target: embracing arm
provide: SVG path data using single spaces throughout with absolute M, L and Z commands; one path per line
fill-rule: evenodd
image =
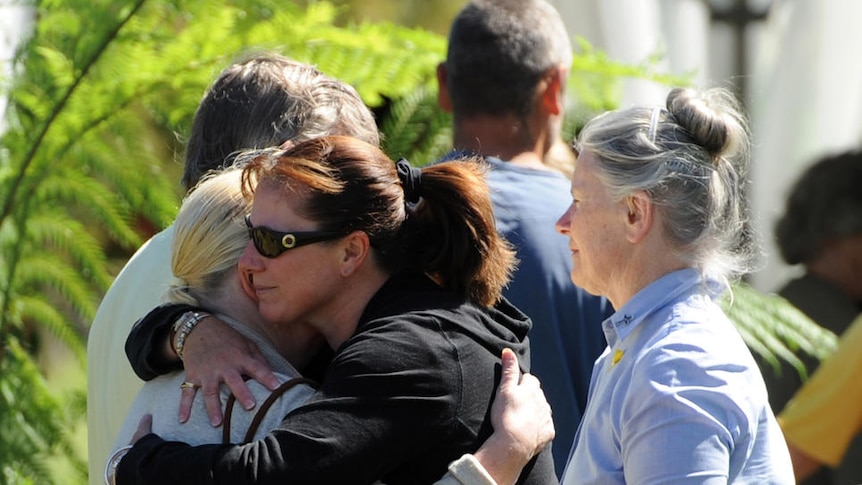
M 153 309 L 136 324 L 127 339 L 125 349 L 131 365 L 138 376 L 145 380 L 179 369 L 185 368 L 187 380 L 202 388 L 211 424 L 218 427 L 222 420 L 222 405 L 220 401 L 219 386 L 224 381 L 245 409 L 252 409 L 256 403 L 242 376 L 249 376 L 271 389 L 275 389 L 279 384 L 268 363 L 254 344 L 215 317 L 209 316 L 202 320 L 186 338 L 183 348 L 183 361 L 175 354 L 172 342 L 172 326 L 184 313 L 201 309 L 183 304 L 166 304 Z M 179 413 L 181 423 L 188 419 L 196 388 L 184 389 Z
M 193 448 L 181 443 L 166 442 L 151 434 L 139 440 L 122 461 L 118 471 L 120 484 L 229 483 L 239 484 L 322 483 L 369 483 L 387 474 L 400 464 L 412 459 L 430 468 L 427 457 L 419 451 L 450 448 L 440 443 L 453 439 L 448 428 L 453 416 L 451 390 L 439 383 L 452 381 L 445 376 L 458 372 L 452 365 L 433 366 L 427 356 L 417 356 L 422 348 L 410 347 L 415 353 L 404 352 L 381 364 L 381 350 L 394 353 L 392 349 L 358 345 L 339 354 L 333 362 L 318 392 L 305 404 L 294 410 L 281 425 L 260 441 L 236 446 L 211 445 Z M 464 452 L 464 435 L 460 434 L 456 444 L 462 452 L 438 453 L 432 457 L 437 470 L 444 469 L 447 463 Z M 387 367 L 388 363 L 417 357 L 423 365 L 409 365 L 415 372 L 403 372 L 405 366 Z M 410 469 L 427 480 L 430 471 Z M 491 374 L 489 385 L 494 386 Z
M 555 433 L 550 406 L 540 386 L 539 380 L 530 374 L 522 374 L 519 368 L 517 358 L 512 350 L 504 349 L 502 356 L 502 374 L 491 411 L 491 418 L 494 429 L 493 433 L 474 454 L 466 454 L 450 464 L 446 475 L 434 485 L 506 485 L 515 484 L 524 466 L 554 439 Z
M 502 374 L 491 411 L 491 419 L 494 430 L 492 434 L 475 453 L 475 457 L 495 480 L 500 485 L 513 484 L 517 481 L 524 466 L 554 439 L 555 433 L 550 405 L 541 389 L 539 380 L 531 374 L 522 374 L 519 368 L 517 358 L 512 350 L 504 349 L 502 356 Z
M 436 319 L 427 318 L 415 321 L 392 322 L 378 321 L 355 336 L 339 350 L 317 392 L 310 400 L 287 416 L 284 422 L 261 441 L 238 446 L 210 446 L 191 448 L 179 443 L 168 443 L 151 434 L 140 440 L 120 464 L 120 483 L 215 483 L 251 483 L 369 483 L 380 478 L 401 482 L 414 478 L 421 483 L 437 479 L 450 462 L 477 448 L 494 431 L 486 409 L 495 389 L 495 371 L 500 366 L 498 357 L 481 352 L 463 353 L 466 361 L 451 358 L 452 338 L 461 339 L 460 344 L 473 346 L 468 336 L 439 333 Z M 553 472 L 549 454 L 543 452 L 530 467 L 532 477 Z M 456 376 L 469 372 L 469 386 Z
M 515 483 L 522 469 L 534 455 L 547 446 L 555 436 L 550 407 L 537 379 L 529 374 L 521 374 L 515 354 L 506 348 L 502 355 L 502 369 L 501 378 L 491 410 L 491 416 L 494 432 L 474 454 L 466 454 L 449 465 L 447 474 L 434 485 L 506 485 Z M 150 432 L 149 422 L 144 418 L 132 442 Z
M 175 354 L 166 352 L 170 337 L 170 331 L 174 321 L 187 311 L 196 309 L 186 304 L 167 304 L 155 308 L 148 313 L 135 324 L 126 340 L 125 351 L 131 365 L 136 374 L 143 380 L 147 381 L 159 376 L 182 368 L 182 362 Z

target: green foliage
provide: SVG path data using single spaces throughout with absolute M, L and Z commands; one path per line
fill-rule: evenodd
M 176 154 L 181 152 L 182 141 L 204 90 L 223 67 L 254 49 L 273 50 L 314 65 L 330 75 L 351 83 L 378 115 L 386 150 L 392 158 L 407 157 L 419 165 L 440 157 L 451 147 L 451 118 L 436 106 L 435 67 L 445 56 L 445 37 L 422 30 L 382 23 L 342 23 L 344 11 L 327 2 L 310 1 L 305 5 L 275 0 L 31 0 L 37 11 L 36 30 L 15 57 L 14 76 L 2 88 L 9 99 L 0 148 L 0 484 L 53 483 L 46 459 L 57 454 L 68 456 L 77 481 L 83 482 L 84 467 L 66 432 L 86 408 L 83 395 L 60 395 L 49 388 L 33 360 L 39 349 L 36 328 L 46 331 L 65 344 L 83 365 L 86 329 L 115 271 L 115 260 L 123 261 L 147 238 L 171 222 L 182 195 Z M 616 63 L 580 40 L 570 74 L 568 140 L 587 117 L 617 105 L 621 78 L 636 77 L 683 85 L 686 81 L 656 72 L 651 61 L 637 67 Z M 784 309 L 740 288 L 731 312 L 753 349 L 779 359 L 792 359 L 792 351 L 817 351 L 821 335 L 807 324 L 785 323 L 793 320 Z M 814 337 L 814 348 L 805 346 Z
M 74 424 L 86 407 L 83 393 L 62 395 L 51 389 L 32 359 L 31 355 L 22 348 L 17 339 L 11 338 L 5 342 L 4 352 L 0 357 L 0 440 L 0 484 L 50 484 L 57 483 L 47 465 L 48 459 L 53 455 L 61 455 L 69 457 L 71 475 L 62 483 L 84 483 L 86 476 L 86 466 L 74 449 L 73 440 L 69 433 Z
M 837 336 L 830 331 L 819 326 L 789 302 L 777 295 L 763 293 L 744 283 L 736 283 L 729 294 L 721 300 L 722 306 L 739 331 L 750 348 L 772 366 L 775 372 L 780 372 L 780 361 L 785 361 L 791 364 L 803 379 L 808 378 L 806 367 L 797 355 L 806 354 L 821 360 L 825 358 L 835 350 L 837 343 Z
M 662 72 L 656 68 L 662 56 L 657 54 L 636 65 L 626 64 L 611 60 L 605 54 L 594 47 L 584 38 L 575 38 L 576 48 L 568 83 L 569 103 L 563 129 L 565 140 L 571 140 L 585 122 L 597 114 L 605 111 L 617 109 L 621 95 L 622 81 L 626 79 L 637 79 L 648 80 L 671 87 L 691 85 L 692 74 L 674 75 Z
M 383 23 L 335 27 L 339 10 L 326 2 L 312 2 L 305 10 L 292 3 L 272 0 L 219 1 L 203 0 L 55 0 L 36 3 L 38 21 L 32 36 L 15 58 L 15 74 L 4 89 L 9 99 L 0 151 L 0 356 L 4 365 L 0 385 L 15 402 L 0 406 L 2 483 L 52 483 L 46 457 L 59 453 L 71 456 L 73 469 L 82 470 L 81 455 L 57 435 L 66 426 L 66 408 L 34 405 L 26 420 L 16 410 L 37 399 L 47 404 L 53 398 L 32 360 L 39 350 L 38 339 L 29 338 L 41 327 L 68 346 L 82 365 L 85 359 L 86 328 L 112 278 L 111 253 L 123 260 L 155 231 L 170 223 L 181 198 L 177 163 L 170 163 L 181 147 L 173 133 L 185 133 L 204 90 L 220 70 L 253 46 L 257 49 L 271 49 L 319 66 L 323 71 L 352 83 L 370 106 L 401 97 L 428 81 L 445 43 L 440 36 Z M 45 393 L 17 392 L 21 387 Z M 83 405 L 76 408 L 79 420 L 85 409 Z M 32 344 L 22 351 L 21 338 Z
M 451 115 L 441 110 L 437 104 L 436 90 L 426 86 L 419 86 L 413 91 L 391 102 L 388 111 L 380 123 L 380 130 L 383 135 L 382 144 L 385 151 L 392 159 L 406 158 L 417 166 L 424 165 L 440 158 L 452 148 Z

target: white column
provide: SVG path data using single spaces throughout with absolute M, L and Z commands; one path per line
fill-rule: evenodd
M 715 83 L 713 70 L 710 64 L 710 14 L 704 0 L 661 0 L 660 4 L 661 20 L 661 31 L 664 36 L 667 49 L 667 59 L 669 72 L 677 74 L 693 73 L 692 81 L 695 85 L 704 87 Z
M 34 19 L 34 7 L 20 5 L 14 0 L 0 0 L 0 134 L 5 130 L 5 112 L 7 104 L 7 99 L 5 94 L 12 71 L 12 62 L 15 50 L 21 40 L 31 32 Z
M 710 82 L 709 49 L 709 12 L 702 0 L 595 0 L 587 1 L 551 0 L 565 21 L 571 37 L 583 37 L 613 60 L 633 65 L 646 63 L 650 56 L 661 55 L 663 60 L 654 68 L 660 71 L 678 74 L 694 73 L 693 81 L 698 85 Z M 621 108 L 637 104 L 663 104 L 669 87 L 648 81 L 627 78 L 623 83 Z
M 792 184 L 806 167 L 825 154 L 857 148 L 862 140 L 862 63 L 857 59 L 862 48 L 862 28 L 858 25 L 862 15 L 862 3 L 857 0 L 787 0 L 775 4 L 757 59 L 752 85 L 752 125 L 755 136 L 752 173 L 752 204 L 767 254 L 766 267 L 754 276 L 753 283 L 762 290 L 775 290 L 798 270 L 784 264 L 773 241 L 773 225 L 783 211 L 784 201 Z

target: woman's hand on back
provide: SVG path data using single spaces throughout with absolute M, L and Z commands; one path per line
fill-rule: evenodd
M 186 422 L 189 418 L 197 387 L 201 388 L 210 422 L 214 426 L 221 425 L 223 416 L 219 390 L 221 383 L 225 383 L 242 406 L 246 409 L 253 409 L 256 405 L 254 398 L 247 386 L 243 376 L 256 380 L 270 389 L 275 389 L 279 384 L 269 365 L 255 344 L 213 316 L 208 316 L 205 321 L 195 327 L 186 340 L 183 351 L 183 361 L 187 381 L 195 386 L 183 387 L 179 415 L 180 422 Z
M 541 388 L 539 380 L 534 375 L 521 373 L 516 355 L 511 349 L 504 349 L 502 353 L 502 375 L 491 411 L 491 421 L 495 431 L 474 455 L 499 485 L 515 484 L 524 466 L 538 453 L 553 440 L 555 433 L 550 406 Z

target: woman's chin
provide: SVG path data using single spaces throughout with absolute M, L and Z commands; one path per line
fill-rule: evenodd
M 278 308 L 272 305 L 260 304 L 259 307 L 259 311 L 262 318 L 265 322 L 275 325 L 279 324 L 280 322 L 284 320 L 283 316 L 283 312 Z
M 592 288 L 588 281 L 579 274 L 578 274 L 573 271 L 570 275 L 572 283 L 576 286 L 593 295 L 601 295 L 595 288 Z

